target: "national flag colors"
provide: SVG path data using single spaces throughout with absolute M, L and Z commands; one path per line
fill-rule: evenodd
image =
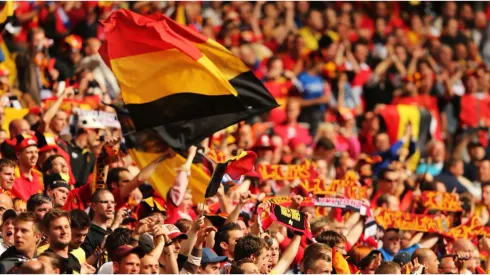
M 417 143 L 417 150 L 410 160 L 410 168 L 415 169 L 416 166 L 420 157 L 420 152 L 425 152 L 426 145 L 430 139 L 436 135 L 435 129 L 437 129 L 437 123 L 436 119 L 432 117 L 430 112 L 425 109 L 412 105 L 388 105 L 382 108 L 379 112 L 386 129 L 386 131 L 392 144 L 404 136 L 407 124 L 410 123 L 412 128 L 412 137 Z
M 114 12 L 103 22 L 107 33 L 107 42 L 98 50 L 104 60 L 114 73 L 120 85 L 122 97 L 134 124 L 135 131 L 151 130 L 167 145 L 179 151 L 183 151 L 216 132 L 238 122 L 268 111 L 278 106 L 273 97 L 242 61 L 221 45 L 196 32 L 178 24 L 166 16 L 160 15 L 144 16 L 122 9 Z
M 0 12 L 0 32 L 4 32 L 2 31 L 6 28 L 5 27 L 10 21 L 14 15 L 14 6 L 13 1 L 9 0 L 9 1 L 4 2 L 2 9 Z
M 223 162 L 217 164 L 205 193 L 205 198 L 208 198 L 214 196 L 219 188 L 220 185 L 223 178 L 224 174 L 228 174 L 229 177 L 234 180 L 239 180 L 241 176 L 246 174 L 254 169 L 254 166 L 257 156 L 253 151 L 243 151 L 237 156 L 231 158 Z
M 131 118 L 123 109 L 115 107 L 118 114 L 118 118 L 121 124 L 121 129 L 124 134 L 125 145 L 128 152 L 138 167 L 145 167 L 162 154 L 168 148 L 162 138 L 155 130 L 151 129 L 140 131 L 135 131 Z M 159 193 L 162 197 L 166 197 L 167 192 L 174 184 L 178 172 L 177 168 L 181 167 L 187 159 L 177 154 L 174 158 L 168 159 L 163 161 L 151 177 L 150 182 L 154 190 Z M 206 172 L 202 164 L 192 164 L 191 169 L 188 186 L 193 190 L 193 200 L 197 203 L 203 201 L 207 185 L 210 181 L 210 177 Z

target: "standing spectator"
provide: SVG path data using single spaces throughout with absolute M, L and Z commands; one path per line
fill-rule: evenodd
M 43 189 L 42 178 L 42 174 L 35 169 L 37 163 L 38 157 L 37 139 L 35 137 L 28 135 L 19 135 L 14 139 L 18 162 L 18 172 L 16 172 L 16 179 L 12 191 L 15 197 L 20 198 L 27 201 L 31 195 L 38 193 L 42 193 Z

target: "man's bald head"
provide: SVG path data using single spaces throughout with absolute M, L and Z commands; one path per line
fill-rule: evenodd
M 20 134 L 28 134 L 30 131 L 30 126 L 28 122 L 24 119 L 13 119 L 9 124 L 10 139 Z
M 45 274 L 45 270 L 44 265 L 42 262 L 35 260 L 30 260 L 30 261 L 23 263 L 19 269 L 19 273 L 22 274 Z
M 2 193 L 0 195 L 0 217 L 2 216 L 5 211 L 9 209 L 13 209 L 13 202 L 11 198 L 7 195 Z
M 466 252 L 471 253 L 475 248 L 475 246 L 470 240 L 466 239 L 459 239 L 455 241 L 453 245 L 453 252 L 455 253 L 462 252 Z
M 412 261 L 413 261 L 417 258 L 420 264 L 425 266 L 424 273 L 427 274 L 437 274 L 439 271 L 438 266 L 439 268 L 439 262 L 437 256 L 431 249 L 424 248 L 420 248 L 416 250 L 415 250 L 413 254 L 412 255 Z

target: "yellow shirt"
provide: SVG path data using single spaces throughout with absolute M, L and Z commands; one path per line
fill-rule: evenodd
M 299 30 L 299 34 L 304 38 L 306 48 L 310 49 L 311 50 L 318 50 L 318 42 L 322 35 L 321 33 L 316 32 L 312 30 L 308 27 L 304 27 Z

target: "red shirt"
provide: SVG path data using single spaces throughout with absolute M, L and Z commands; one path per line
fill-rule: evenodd
M 63 205 L 63 210 L 68 211 L 70 211 L 74 209 L 79 209 L 83 210 L 87 208 L 91 198 L 92 193 L 90 181 L 82 186 L 69 191 L 64 207 Z
M 27 42 L 27 37 L 29 30 L 38 27 L 38 16 L 36 15 L 30 20 L 22 24 L 20 33 L 16 36 L 14 37 L 14 41 L 17 42 Z M 37 4 L 31 2 L 25 1 L 26 2 L 20 1 L 16 3 L 17 7 L 15 11 L 16 16 L 29 13 L 35 10 L 34 6 Z
M 16 178 L 12 190 L 12 194 L 17 198 L 27 201 L 32 195 L 43 192 L 44 188 L 43 184 L 42 173 L 37 170 L 33 169 L 31 170 L 32 182 L 28 176 L 21 173 L 17 166 L 15 172 Z
M 274 122 L 277 124 L 284 122 L 286 119 L 286 112 L 285 107 L 289 92 L 293 85 L 291 81 L 281 78 L 283 79 L 266 81 L 264 85 L 269 91 L 276 100 L 280 106 L 280 107 L 272 109 L 270 113 L 268 121 Z

